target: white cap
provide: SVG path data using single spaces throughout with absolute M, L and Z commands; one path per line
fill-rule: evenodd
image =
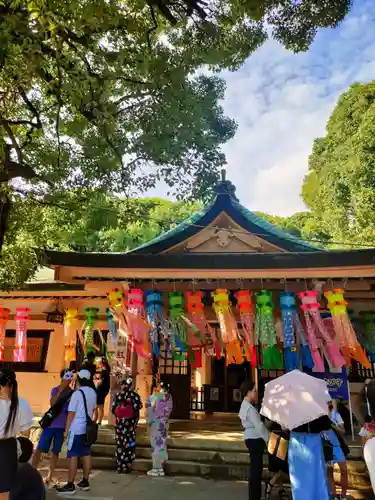
M 82 379 L 85 379 L 90 380 L 91 378 L 91 374 L 88 370 L 84 369 L 83 369 L 78 372 L 78 377 Z

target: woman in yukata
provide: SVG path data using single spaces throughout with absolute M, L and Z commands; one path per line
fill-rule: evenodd
M 153 468 L 146 474 L 156 477 L 165 475 L 164 469 L 164 465 L 168 458 L 167 448 L 168 428 L 168 423 L 173 407 L 173 402 L 169 385 L 158 383 L 155 387 L 151 396 L 147 399 L 146 412 L 147 423 L 149 427 L 152 452 L 152 456 Z
M 133 462 L 135 458 L 135 451 L 136 431 L 139 418 L 139 413 L 142 408 L 142 403 L 139 394 L 132 389 L 133 380 L 131 375 L 126 375 L 121 383 L 121 389 L 115 398 L 112 407 L 112 412 L 116 418 L 116 461 L 118 473 L 131 473 Z

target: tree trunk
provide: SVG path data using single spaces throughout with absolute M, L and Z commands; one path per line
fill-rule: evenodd
M 8 194 L 5 191 L 1 192 L 0 190 L 0 254 L 1 252 L 4 241 L 5 235 L 7 231 L 8 227 L 8 223 L 10 208 L 10 202 Z

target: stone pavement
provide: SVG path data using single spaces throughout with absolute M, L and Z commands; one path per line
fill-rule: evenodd
M 119 475 L 113 472 L 105 471 L 96 473 L 92 479 L 90 492 L 82 492 L 77 490 L 76 494 L 73 498 L 77 500 L 120 500 L 133 498 L 139 500 L 170 500 L 174 499 L 183 500 L 208 500 L 213 498 L 216 500 L 227 500 L 228 498 L 247 499 L 247 482 L 205 480 L 201 478 L 178 477 L 151 478 L 144 475 L 133 475 L 129 476 Z M 52 491 L 48 491 L 47 500 L 56 500 L 62 497 L 57 495 Z
M 91 481 L 91 492 L 78 491 L 73 498 L 77 500 L 120 500 L 133 498 L 139 500 L 227 500 L 232 497 L 238 500 L 247 500 L 248 496 L 247 489 L 247 481 L 220 481 L 191 477 L 175 477 L 151 478 L 144 475 L 133 475 L 129 476 L 119 475 L 111 471 L 94 471 Z M 356 500 L 373 499 L 372 493 L 365 496 L 358 492 L 351 492 L 350 498 Z M 50 490 L 47 495 L 47 500 L 56 500 L 63 497 Z M 60 479 L 65 479 L 66 472 L 59 473 Z

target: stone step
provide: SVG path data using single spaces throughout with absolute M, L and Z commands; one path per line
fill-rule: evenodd
M 249 471 L 248 464 L 233 463 L 229 464 L 207 463 L 190 460 L 175 460 L 170 459 L 165 467 L 166 475 L 177 476 L 192 476 L 217 479 L 226 480 L 247 480 Z M 348 462 L 349 487 L 353 489 L 362 490 L 368 490 L 370 486 L 369 480 L 367 472 L 362 464 L 358 462 Z M 114 457 L 93 457 L 93 468 L 102 470 L 109 469 L 115 469 L 115 461 Z M 134 470 L 141 473 L 149 470 L 152 466 L 152 461 L 148 458 L 137 458 L 134 463 Z M 265 467 L 263 471 L 263 480 L 268 479 L 269 475 L 268 469 Z M 335 469 L 335 480 L 338 484 L 340 480 L 339 471 Z
M 223 453 L 243 453 L 247 454 L 247 452 L 242 435 L 224 434 L 217 435 L 216 438 L 206 438 L 204 434 L 189 434 L 185 436 L 181 436 L 176 432 L 171 432 L 167 442 L 169 450 L 173 449 L 196 450 L 204 450 Z M 100 432 L 98 440 L 98 445 L 115 446 L 115 435 L 113 429 L 107 429 Z M 150 443 L 149 436 L 143 432 L 138 432 L 136 439 L 137 447 L 149 447 Z M 363 455 L 362 445 L 350 445 L 350 459 L 362 459 Z
M 174 448 L 170 447 L 168 450 L 169 459 L 174 460 L 204 462 L 222 464 L 242 464 L 247 465 L 249 462 L 249 457 L 248 453 L 244 451 L 240 452 L 226 452 L 211 450 L 196 450 L 180 448 Z M 97 444 L 92 447 L 92 456 L 106 457 L 108 456 L 113 457 L 115 453 L 115 446 L 109 445 Z M 149 445 L 145 446 L 137 446 L 136 451 L 137 458 L 144 458 L 151 459 L 151 449 Z

